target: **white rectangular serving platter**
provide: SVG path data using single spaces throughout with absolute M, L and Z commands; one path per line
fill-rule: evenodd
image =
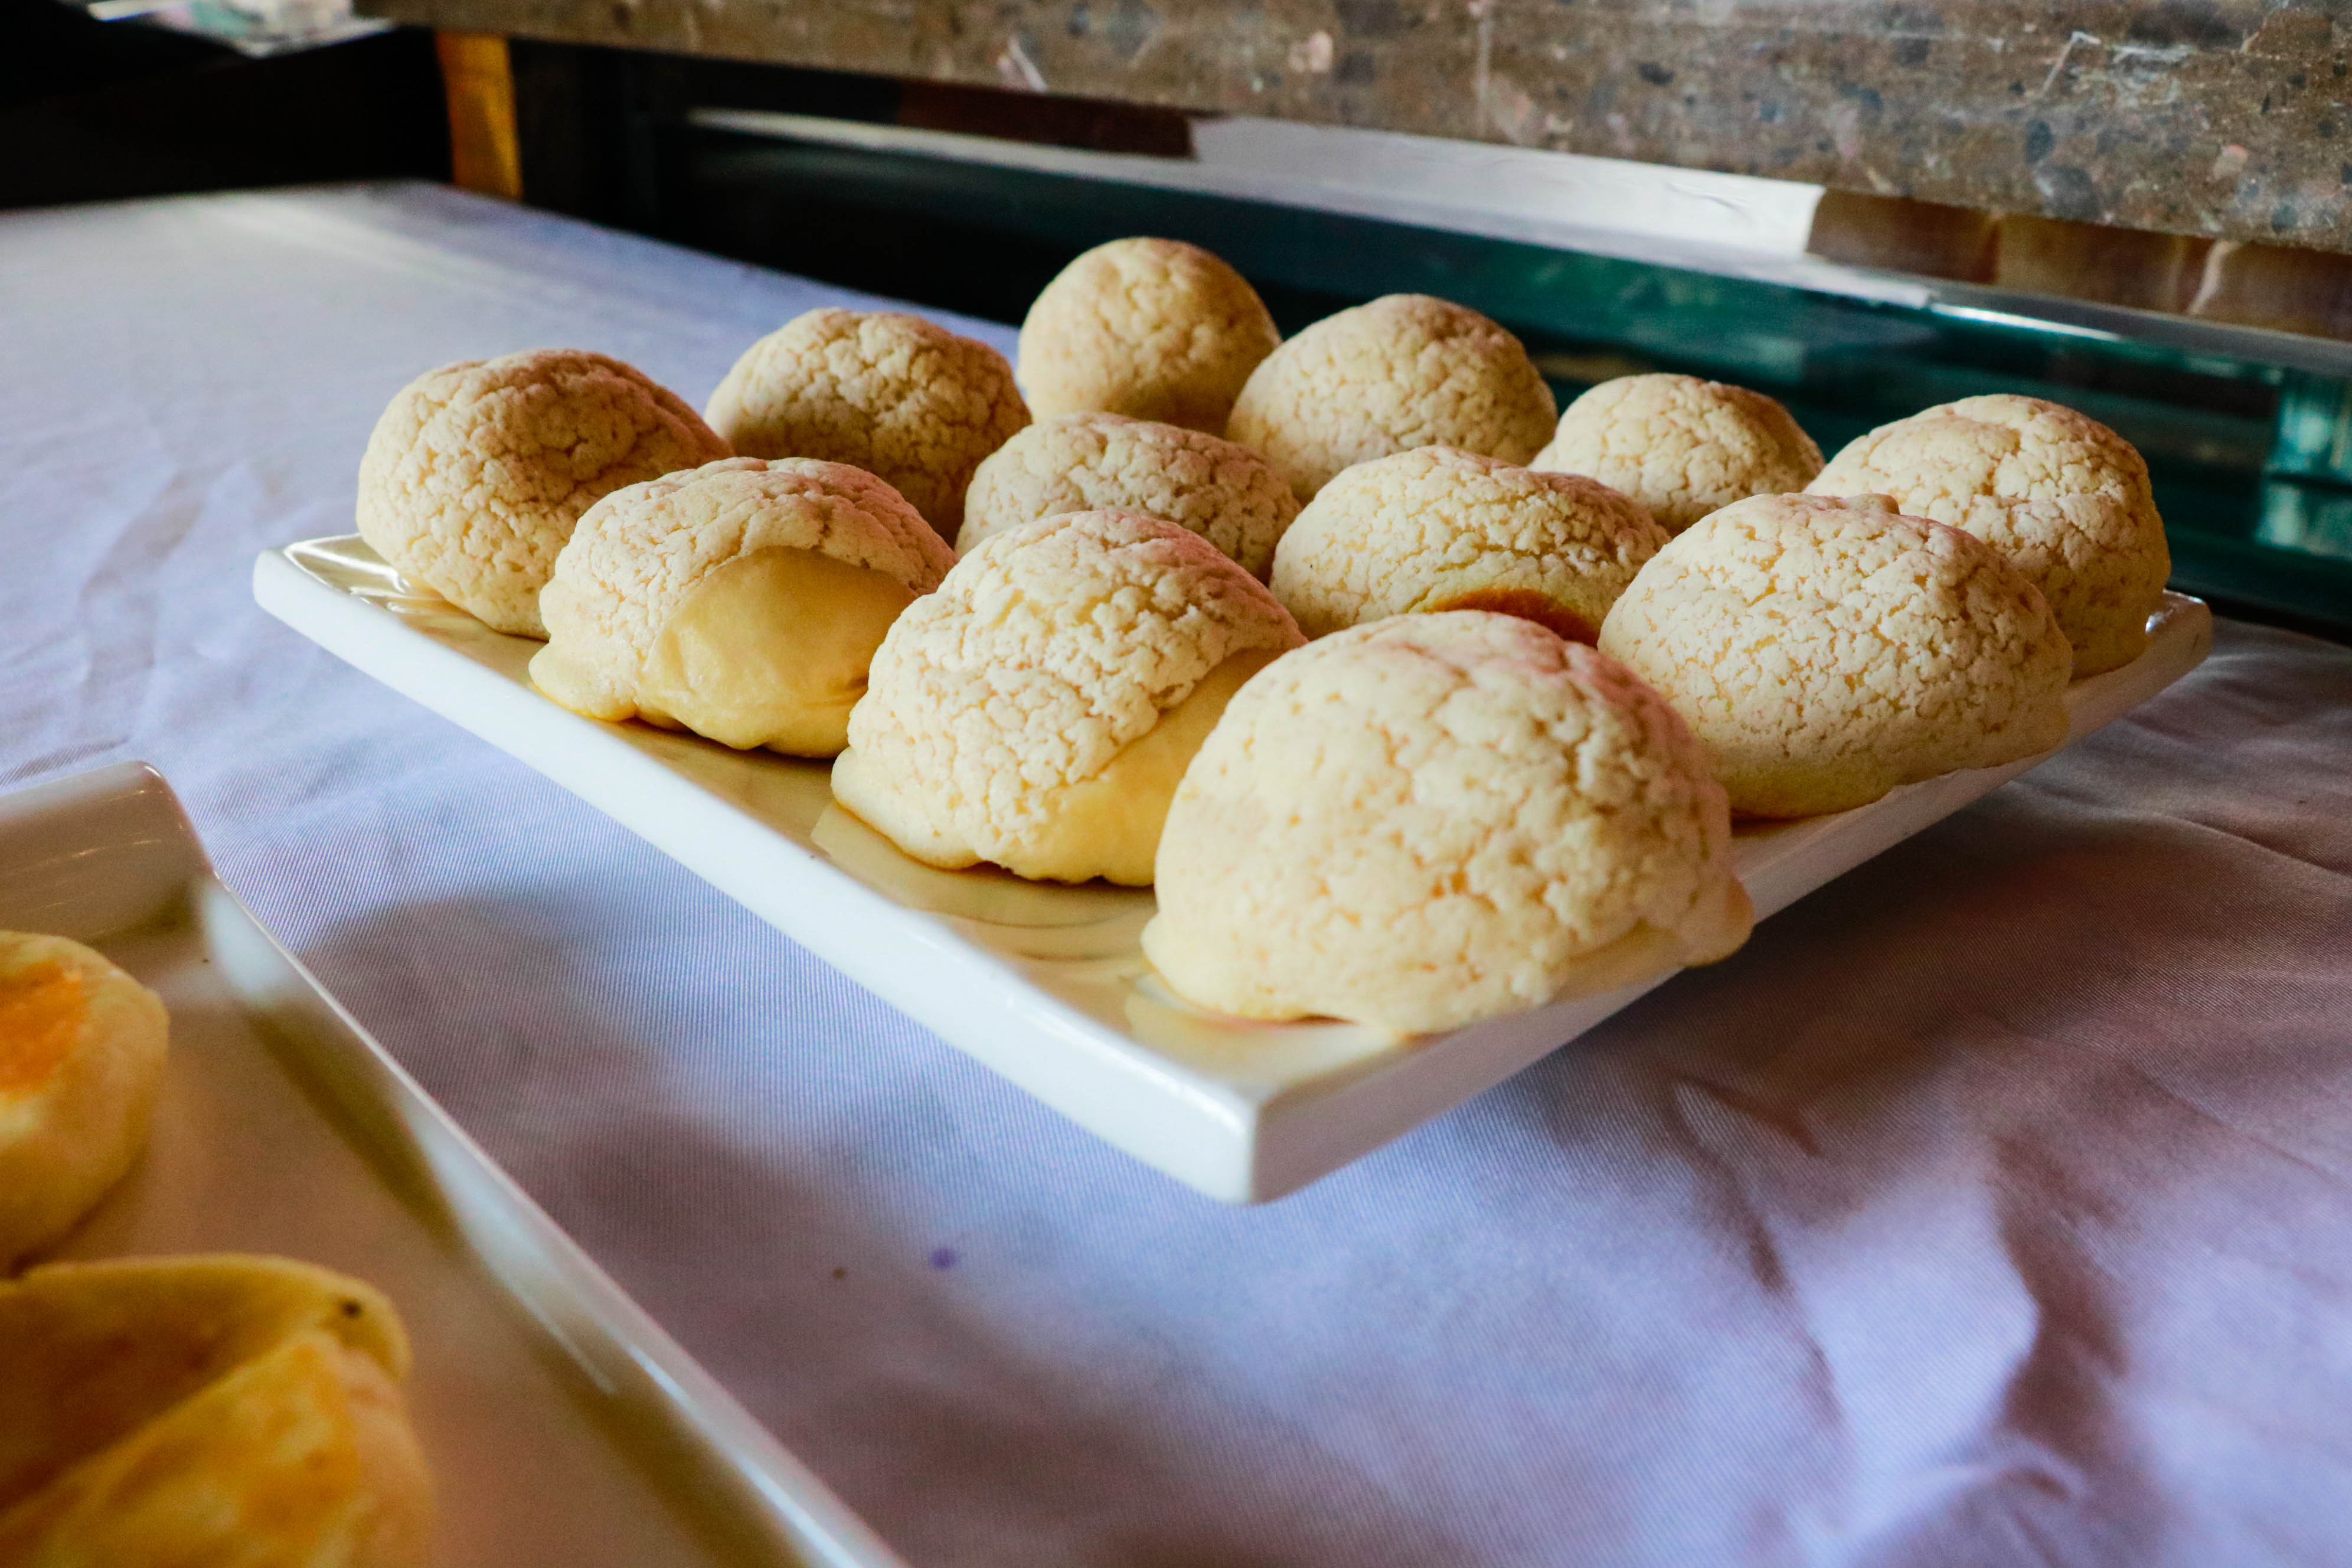
M 54 932 L 91 943 L 162 995 L 170 1012 L 171 1049 L 149 1146 L 125 1180 L 51 1257 L 75 1258 L 225 1251 L 272 1253 L 321 1264 L 371 1281 L 394 1300 L 415 1343 L 407 1401 L 434 1479 L 438 1513 L 435 1561 L 450 1568 L 904 1568 L 898 1560 L 586 1258 L 340 1008 L 215 879 L 179 804 L 158 773 L 131 763 L 0 795 L 0 929 Z
M 1152 975 L 1137 940 L 1155 904 L 1149 890 L 1030 884 L 990 869 L 941 873 L 908 859 L 832 802 L 826 764 L 730 750 L 690 736 L 580 718 L 538 694 L 525 671 L 537 643 L 494 633 L 436 596 L 404 583 L 354 535 L 301 542 L 257 558 L 254 590 L 261 606 L 341 658 L 519 758 L 604 812 L 895 1006 L 1116 1146 L 1219 1200 L 1261 1202 L 1297 1189 L 1505 1079 L 1636 999 L 1659 980 L 1566 1001 L 1441 1036 L 1404 1038 L 1340 1023 L 1257 1024 L 1207 1013 L 1178 1000 Z M 1906 785 L 1873 805 L 1829 817 L 1738 828 L 1737 864 L 1761 919 L 1995 788 L 2041 759 Z M 2210 647 L 2211 616 L 2201 601 L 2169 594 L 2151 623 L 2152 647 L 2129 667 L 2074 683 L 2070 742 L 2107 722 L 2195 668 Z

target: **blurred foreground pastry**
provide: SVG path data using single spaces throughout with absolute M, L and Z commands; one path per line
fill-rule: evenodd
M 1523 465 L 1542 447 L 1552 431 L 1557 409 L 1551 393 L 1516 337 L 1478 312 L 1427 295 L 1390 295 L 1328 317 L 1281 345 L 1253 372 L 1236 401 L 1224 434 L 1266 457 L 1304 502 L 1347 467 L 1411 448 L 1441 444 Z
M 1724 957 L 1747 940 L 1753 910 L 1731 868 L 1726 800 L 1690 733 L 1656 696 L 1612 661 L 1515 616 L 1457 612 L 1398 617 L 1339 632 L 1276 662 L 1234 700 L 1186 774 L 1169 815 L 1158 864 L 1158 912 L 1142 936 L 1145 953 L 1177 993 L 1203 1006 L 1255 1018 L 1329 1016 L 1409 1034 L 1445 1029 Z
M 1271 586 L 1310 638 L 1391 615 L 1478 608 L 1519 616 L 1571 640 L 1592 643 L 1612 604 L 1668 538 L 1640 505 L 1598 481 L 1574 475 L 1539 472 L 1444 447 L 1427 447 L 1357 466 L 1340 473 L 1305 508 L 1278 547 Z
M 1706 744 L 1737 813 L 1791 818 L 1861 806 L 1899 785 L 1959 769 L 2000 765 L 2059 746 L 2068 731 L 2066 643 L 2040 593 L 1993 549 L 1961 531 L 1899 513 L 1882 497 L 1766 496 L 1734 504 L 1677 536 L 1645 567 L 1609 615 L 1599 646 L 1658 690 Z
M 972 479 L 957 548 L 965 552 L 996 533 L 1044 518 L 1092 510 L 1128 510 L 1173 522 L 1199 534 L 1262 581 L 1271 569 L 1276 546 L 1300 509 L 1286 482 L 1255 451 L 1198 430 L 1104 413 L 1080 413 L 1044 418 L 1019 433 L 980 465 Z
M 357 527 L 364 541 L 404 576 L 429 587 L 500 633 L 543 637 L 537 601 L 559 552 L 587 508 L 614 489 L 728 456 L 730 449 L 688 405 L 631 366 L 601 354 L 572 350 L 541 350 L 446 366 L 418 378 L 395 395 L 369 438 L 358 480 Z
M 1996 395 L 1961 399 L 1875 429 L 1843 448 L 1809 489 L 1823 495 L 1885 494 L 1906 512 L 1959 528 L 1993 546 L 2042 591 L 2072 647 L 2074 676 L 2094 675 L 2129 663 L 2147 647 L 2147 621 L 2160 604 L 2171 564 L 2164 529 L 2139 451 L 2108 427 L 2074 410 L 2037 398 Z
M 49 1265 L 0 1286 L 0 1563 L 55 1567 L 421 1568 L 428 1560 L 432 1510 L 428 1479 L 399 1391 L 410 1365 L 406 1339 L 389 1300 L 362 1282 L 285 1259 L 221 1256 Z
M 60 1239 L 121 1178 L 144 1145 L 166 1055 L 169 1019 L 157 995 L 97 952 L 65 937 L 0 931 L 0 1273 L 26 1255 Z
M 1591 387 L 1563 410 L 1552 439 L 1531 461 L 1534 468 L 1586 475 L 1639 500 L 1669 533 L 1678 532 L 1714 510 L 1750 496 L 1801 491 L 1823 467 L 1821 450 L 1780 402 L 1750 389 L 1680 374 L 1655 374 L 1620 377 Z
M 937 587 L 955 556 L 908 503 L 878 477 L 837 462 L 737 458 L 616 491 L 592 509 L 560 557 L 541 603 L 551 641 L 530 662 L 533 682 L 567 709 L 605 721 L 639 717 L 665 728 L 685 728 L 739 749 L 764 747 L 796 755 L 831 757 L 845 743 L 848 712 L 866 689 L 868 664 L 892 623 L 915 599 Z
M 874 659 L 869 691 L 850 717 L 849 747 L 835 763 L 831 780 L 839 803 L 919 861 L 952 869 L 991 861 L 1027 879 L 1149 884 L 1167 804 L 1192 757 L 1243 681 L 1303 638 L 1265 587 L 1194 533 L 1157 519 L 1103 510 L 1042 521 L 992 537 L 958 563 L 939 589 L 900 617 Z
M 1136 237 L 1111 241 L 1083 253 L 1052 280 L 1034 300 L 1020 330 L 1018 379 L 1037 418 L 1085 411 L 1108 412 L 1219 434 L 1244 381 L 1281 340 L 1272 318 L 1248 281 L 1218 257 L 1196 246 L 1169 239 Z
M 877 475 L 893 486 L 946 540 L 953 541 L 961 521 L 965 493 L 978 463 L 1030 421 L 1009 364 L 994 349 L 909 314 L 823 308 L 807 311 L 747 349 L 714 392 L 705 411 L 711 426 L 741 455 L 764 458 L 808 458 L 848 464 Z

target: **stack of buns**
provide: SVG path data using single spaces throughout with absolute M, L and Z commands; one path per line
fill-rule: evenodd
M 688 729 L 726 745 L 831 759 L 838 805 L 929 866 L 1159 887 L 1145 950 L 1169 987 L 1202 1006 L 1250 1017 L 1338 1016 L 1408 1033 L 1453 1026 L 1732 952 L 1750 921 L 1727 852 L 1732 821 L 1850 810 L 1914 780 L 2028 758 L 2063 742 L 2066 683 L 2137 657 L 2169 566 L 2144 462 L 2126 441 L 2078 412 L 2026 396 L 1973 396 L 1870 432 L 1830 458 L 1774 398 L 1687 374 L 1634 374 L 1594 385 L 1562 409 L 1518 339 L 1474 310 L 1423 295 L 1389 295 L 1282 336 L 1249 283 L 1214 255 L 1172 239 L 1125 239 L 1087 251 L 1043 291 L 1023 326 L 1018 363 L 912 316 L 816 310 L 751 346 L 697 416 L 643 374 L 596 355 L 543 352 L 434 372 L 398 395 L 362 468 L 361 531 L 396 568 L 502 631 L 547 638 L 530 667 L 541 690 L 587 717 Z

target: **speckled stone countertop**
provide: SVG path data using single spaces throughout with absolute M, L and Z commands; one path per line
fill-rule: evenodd
M 680 51 L 1143 103 L 1383 128 L 1801 180 L 1859 191 L 2145 228 L 2352 250 L 2352 0 L 2287 5 L 2267 0 L 362 0 L 373 14 L 447 28 Z

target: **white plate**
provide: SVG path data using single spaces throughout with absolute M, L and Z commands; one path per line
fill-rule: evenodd
M 300 542 L 257 560 L 255 596 L 273 615 L 378 679 L 520 758 L 638 834 L 878 995 L 1118 1147 L 1217 1199 L 1262 1202 L 1297 1188 L 1501 1080 L 1630 1003 L 1660 981 L 1560 1003 L 1441 1036 L 1405 1040 L 1349 1024 L 1254 1024 L 1204 1013 L 1176 999 L 1152 975 L 1137 942 L 1154 904 L 1149 890 L 1030 884 L 992 870 L 944 873 L 914 863 L 832 803 L 826 764 L 730 750 L 692 737 L 579 718 L 536 693 L 525 673 L 535 642 L 497 635 L 444 601 L 407 585 L 354 535 Z M 1738 830 L 1737 864 L 1761 918 L 2021 773 L 2030 763 L 1942 776 L 1838 816 Z M 2076 740 L 2194 668 L 2210 647 L 2210 614 L 2199 600 L 2168 595 L 2148 652 L 2128 668 L 2078 682 L 2067 695 Z
M 407 1396 L 439 1502 L 436 1561 L 451 1568 L 573 1568 L 591 1563 L 656 1568 L 806 1564 L 825 1568 L 904 1568 L 894 1555 L 629 1300 L 450 1121 L 215 880 L 192 829 L 162 777 L 133 763 L 0 796 L 0 928 L 52 932 L 90 942 L 163 995 L 171 1014 L 171 1053 L 150 1144 L 137 1167 L 53 1257 L 79 1258 L 215 1251 L 275 1253 L 333 1267 L 378 1285 L 401 1310 L 416 1352 Z

